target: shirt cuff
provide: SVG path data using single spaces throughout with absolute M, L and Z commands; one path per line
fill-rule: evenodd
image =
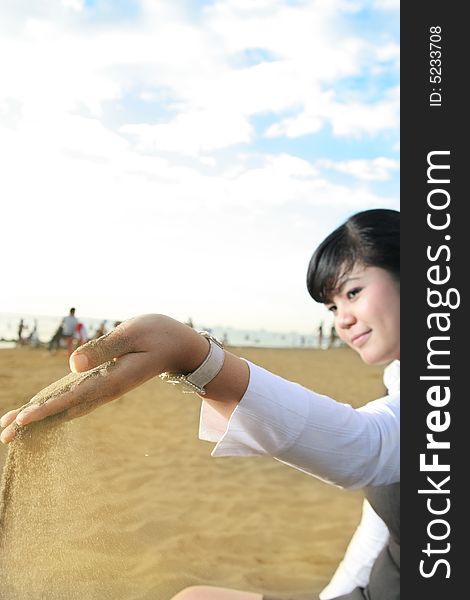
M 308 414 L 308 405 L 303 394 L 308 393 L 306 389 L 299 385 L 288 381 L 246 360 L 250 371 L 249 385 L 243 397 L 229 419 L 223 417 L 208 403 L 203 401 L 201 409 L 199 433 L 200 439 L 217 443 L 211 454 L 215 457 L 232 456 L 278 455 L 286 448 L 293 444 L 305 426 Z

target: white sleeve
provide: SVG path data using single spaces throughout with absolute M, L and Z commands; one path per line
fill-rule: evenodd
M 218 442 L 212 453 L 213 456 L 236 456 L 269 455 L 287 464 L 330 483 L 352 489 L 362 488 L 368 485 L 387 485 L 399 481 L 399 396 L 387 396 L 355 410 L 348 404 L 342 404 L 275 375 L 249 362 L 250 379 L 247 391 L 228 421 L 219 416 L 208 404 L 204 403 L 201 413 L 200 438 Z
M 330 582 L 322 591 L 319 596 L 320 600 L 329 600 L 348 593 L 356 587 L 364 587 L 368 584 L 371 570 L 375 560 L 388 541 L 389 533 L 387 526 L 372 508 L 367 500 L 364 500 L 361 520 L 349 544 L 343 559 L 339 565 Z

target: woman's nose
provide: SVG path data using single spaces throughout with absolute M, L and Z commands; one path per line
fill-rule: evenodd
M 338 309 L 336 317 L 336 326 L 342 329 L 347 329 L 353 325 L 356 320 L 351 310 L 345 309 L 342 310 Z

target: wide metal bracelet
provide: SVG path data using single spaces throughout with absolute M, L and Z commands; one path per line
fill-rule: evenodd
M 187 378 L 185 375 L 167 372 L 165 372 L 161 374 L 160 373 L 159 378 L 166 383 L 173 384 L 171 385 L 183 384 L 183 386 L 187 386 L 191 389 L 182 389 L 183 393 L 196 393 L 201 395 L 205 395 L 206 391 L 198 386 L 187 380 Z
M 183 393 L 196 393 L 202 395 L 206 395 L 205 387 L 219 373 L 223 366 L 225 357 L 222 344 L 215 338 L 206 331 L 201 331 L 197 333 L 209 340 L 209 351 L 201 365 L 191 373 L 185 375 L 176 373 L 164 372 L 158 376 L 165 382 L 175 385 L 181 384 Z

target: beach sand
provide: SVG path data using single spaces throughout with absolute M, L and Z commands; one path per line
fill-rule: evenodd
M 17 493 L 14 517 L 7 515 L 7 543 L 3 551 L 1 599 L 88 600 L 166 600 L 185 586 L 206 583 L 302 599 L 320 591 L 334 571 L 357 524 L 362 501 L 361 492 L 345 492 L 265 457 L 211 459 L 212 444 L 198 440 L 199 401 L 195 395 L 185 395 L 155 378 L 124 397 L 60 428 L 60 432 L 48 436 L 49 449 L 38 458 L 31 455 L 18 471 L 24 483 Z M 382 368 L 365 366 L 356 354 L 344 347 L 330 350 L 234 348 L 230 350 L 285 377 L 356 407 L 383 394 Z M 0 414 L 28 401 L 35 393 L 68 373 L 66 354 L 49 355 L 44 349 L 23 348 L 0 350 Z M 8 448 L 0 447 L 0 467 L 4 465 Z

